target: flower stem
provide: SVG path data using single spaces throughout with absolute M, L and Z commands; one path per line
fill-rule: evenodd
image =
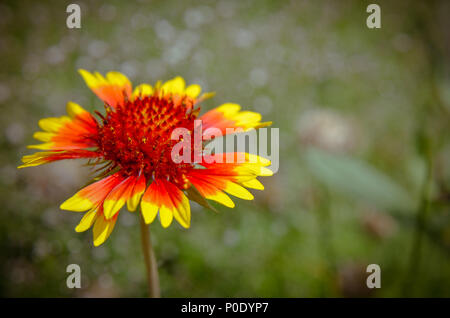
M 160 292 L 159 279 L 156 258 L 153 249 L 149 230 L 149 226 L 145 222 L 142 216 L 140 218 L 141 232 L 142 246 L 143 252 L 146 268 L 148 287 L 148 293 L 150 298 L 160 298 Z

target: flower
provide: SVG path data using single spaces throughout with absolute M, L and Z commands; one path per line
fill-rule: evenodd
M 98 73 L 93 74 L 85 70 L 79 71 L 90 89 L 104 102 L 106 114 L 95 111 L 98 119 L 74 102 L 67 103 L 68 116 L 41 119 L 38 124 L 43 131 L 35 133 L 33 137 L 44 143 L 28 147 L 44 151 L 22 157 L 23 164 L 19 168 L 35 166 L 59 160 L 85 158 L 89 159 L 89 164 L 100 166 L 92 183 L 83 188 L 61 205 L 60 209 L 85 213 L 75 230 L 81 233 L 93 226 L 93 240 L 95 246 L 101 245 L 110 235 L 114 227 L 120 210 L 126 204 L 129 211 L 133 212 L 140 206 L 143 218 L 148 225 L 158 216 L 163 227 L 168 227 L 175 218 L 185 229 L 190 226 L 190 199 L 210 208 L 206 199 L 218 202 L 228 207 L 235 207 L 228 194 L 251 201 L 254 197 L 246 188 L 264 190 L 263 185 L 257 180 L 257 176 L 270 176 L 273 172 L 266 167 L 271 163 L 267 159 L 247 153 L 239 153 L 204 155 L 205 160 L 199 163 L 174 162 L 171 157 L 172 150 L 177 141 L 170 138 L 174 128 L 183 128 L 194 133 L 194 120 L 201 119 L 203 132 L 213 126 L 226 134 L 226 128 L 254 129 L 270 125 L 270 122 L 261 123 L 261 114 L 241 110 L 238 104 L 224 104 L 199 116 L 199 103 L 214 94 L 208 93 L 199 96 L 202 88 L 195 84 L 186 87 L 184 79 L 177 77 L 164 83 L 159 82 L 153 87 L 148 84 L 141 84 L 134 89 L 126 76 L 118 72 L 109 72 L 105 77 Z M 232 163 L 217 160 L 229 155 L 236 157 L 242 155 L 246 160 Z

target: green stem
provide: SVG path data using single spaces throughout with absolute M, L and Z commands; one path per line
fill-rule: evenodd
M 160 292 L 159 279 L 156 258 L 153 249 L 149 230 L 149 226 L 145 222 L 142 216 L 140 218 L 141 232 L 141 236 L 143 253 L 146 267 L 147 280 L 148 284 L 148 293 L 150 298 L 161 298 Z
M 430 196 L 432 181 L 432 159 L 431 152 L 428 148 L 426 153 L 427 169 L 421 192 L 421 200 L 416 215 L 416 223 L 413 240 L 413 244 L 409 262 L 409 270 L 407 271 L 407 275 L 404 287 L 404 295 L 408 297 L 412 295 L 413 289 L 412 284 L 417 276 L 420 268 L 422 244 L 423 238 L 427 225 L 427 218 L 430 208 Z
M 319 247 L 321 251 L 325 264 L 325 278 L 326 280 L 323 284 L 321 290 L 321 297 L 325 297 L 329 296 L 333 293 L 334 287 L 330 287 L 330 282 L 334 282 L 336 275 L 336 267 L 335 254 L 332 242 L 332 231 L 330 210 L 328 193 L 327 189 L 320 188 L 320 199 L 316 201 L 317 206 L 316 211 L 317 214 L 318 230 Z

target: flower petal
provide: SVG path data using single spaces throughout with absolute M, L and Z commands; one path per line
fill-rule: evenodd
M 47 150 L 59 150 L 85 149 L 97 146 L 96 137 L 98 133 L 98 127 L 97 122 L 93 116 L 79 105 L 70 101 L 67 105 L 67 111 L 70 116 L 63 116 L 56 118 L 47 118 L 39 120 L 39 125 L 45 132 L 36 132 L 33 137 L 46 143 L 43 144 L 27 146 L 29 148 Z
M 180 95 L 185 94 L 185 81 L 182 77 L 178 76 L 164 83 L 161 87 L 161 91 L 165 94 L 178 94 Z
M 200 93 L 201 93 L 201 89 L 200 85 L 196 84 L 191 84 L 186 88 L 185 93 L 188 96 L 194 99 L 197 98 Z
M 165 228 L 167 228 L 172 222 L 173 218 L 173 214 L 171 210 L 172 209 L 167 208 L 166 206 L 162 205 L 159 210 L 160 221 L 162 226 Z
M 270 161 L 262 157 L 246 153 L 236 153 L 227 153 L 204 156 L 205 162 L 201 163 L 204 169 L 194 169 L 189 172 L 187 178 L 204 197 L 208 199 L 213 200 L 230 207 L 234 206 L 233 202 L 223 192 L 227 193 L 242 199 L 251 200 L 255 197 L 247 190 L 244 187 L 261 190 L 265 188 L 256 178 L 259 176 L 267 176 L 274 173 L 264 166 L 270 165 Z M 227 158 L 233 159 L 231 163 L 226 163 Z M 242 159 L 242 162 L 237 161 Z
M 146 179 L 144 174 L 141 174 L 137 179 L 134 185 L 133 190 L 127 202 L 127 207 L 130 212 L 134 212 L 139 204 L 141 197 L 145 191 L 146 187 Z
M 141 98 L 152 95 L 154 91 L 151 85 L 147 84 L 140 84 L 134 89 L 133 94 L 132 96 L 133 100 L 137 98 Z
M 174 217 L 183 227 L 188 228 L 190 225 L 190 208 L 189 201 L 183 192 L 176 186 L 170 182 L 162 179 L 158 180 L 154 180 L 152 183 L 147 189 L 141 201 L 141 208 L 144 219 L 147 224 L 151 223 L 155 218 L 158 211 L 159 211 L 160 221 L 163 227 L 168 227 L 171 223 Z
M 173 215 L 178 222 L 185 228 L 189 228 L 191 215 L 190 212 L 190 205 L 188 199 L 183 192 L 176 187 L 173 183 L 163 180 L 162 179 L 162 184 L 164 185 L 167 195 L 171 201 L 172 208 L 171 209 Z
M 234 208 L 235 204 L 227 195 L 216 186 L 208 181 L 201 177 L 197 177 L 191 174 L 188 178 L 189 180 L 195 187 L 200 193 L 203 196 L 207 199 L 215 201 L 226 206 L 230 208 Z
M 94 226 L 93 231 L 94 246 L 98 246 L 104 243 L 106 240 L 110 235 L 114 228 L 115 224 L 117 220 L 117 214 L 111 219 L 106 219 L 103 215 L 99 215 L 96 219 Z
M 93 209 L 85 213 L 83 217 L 75 229 L 76 232 L 83 232 L 89 229 L 92 225 L 96 219 L 97 215 L 97 209 Z
M 132 88 L 131 83 L 126 76 L 118 72 L 108 72 L 105 79 L 100 73 L 96 72 L 93 74 L 85 70 L 81 69 L 79 71 L 81 75 L 85 81 L 87 85 L 100 99 L 113 108 L 119 105 L 124 105 L 126 99 L 129 99 L 131 96 L 131 92 Z
M 64 210 L 75 211 L 80 212 L 88 210 L 98 206 L 107 196 L 119 183 L 123 181 L 123 177 L 120 173 L 116 173 L 101 180 L 91 184 L 77 192 L 76 194 L 61 204 L 60 208 Z
M 240 105 L 231 103 L 227 103 L 207 112 L 201 116 L 203 132 L 204 131 L 209 128 L 217 128 L 221 130 L 223 135 L 227 133 L 225 128 L 230 128 L 237 129 L 241 128 L 245 131 L 251 129 L 259 128 L 271 125 L 271 122 L 261 122 L 261 116 L 259 113 L 248 111 L 240 112 Z M 204 138 L 211 138 L 207 133 Z
M 31 155 L 26 155 L 22 157 L 23 165 L 18 166 L 19 169 L 22 168 L 41 165 L 55 161 L 67 159 L 93 158 L 97 158 L 99 155 L 97 152 L 85 150 L 66 150 L 68 151 L 38 152 Z
M 224 191 L 232 195 L 245 200 L 253 200 L 254 196 L 247 190 L 243 187 L 234 182 L 228 181 L 225 186 Z
M 259 181 L 255 178 L 247 181 L 243 181 L 241 184 L 246 187 L 249 188 L 260 190 L 264 190 L 264 185 Z
M 131 196 L 133 191 L 134 185 L 136 181 L 136 176 L 129 176 L 116 186 L 107 196 L 103 204 L 103 211 L 106 219 L 110 219 L 118 213 L 119 211 Z
M 158 212 L 160 199 L 158 197 L 158 190 L 156 182 L 152 182 L 145 192 L 144 196 L 142 197 L 141 204 L 141 209 L 142 215 L 146 224 L 152 223 L 157 215 Z

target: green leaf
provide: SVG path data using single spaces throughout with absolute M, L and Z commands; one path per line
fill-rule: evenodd
M 413 200 L 408 193 L 388 176 L 363 161 L 348 156 L 332 154 L 316 149 L 309 149 L 306 153 L 306 163 L 312 173 L 318 180 L 326 185 L 332 190 L 348 196 L 353 199 L 366 201 L 374 205 L 384 209 L 399 211 L 405 211 L 413 209 L 415 205 Z

